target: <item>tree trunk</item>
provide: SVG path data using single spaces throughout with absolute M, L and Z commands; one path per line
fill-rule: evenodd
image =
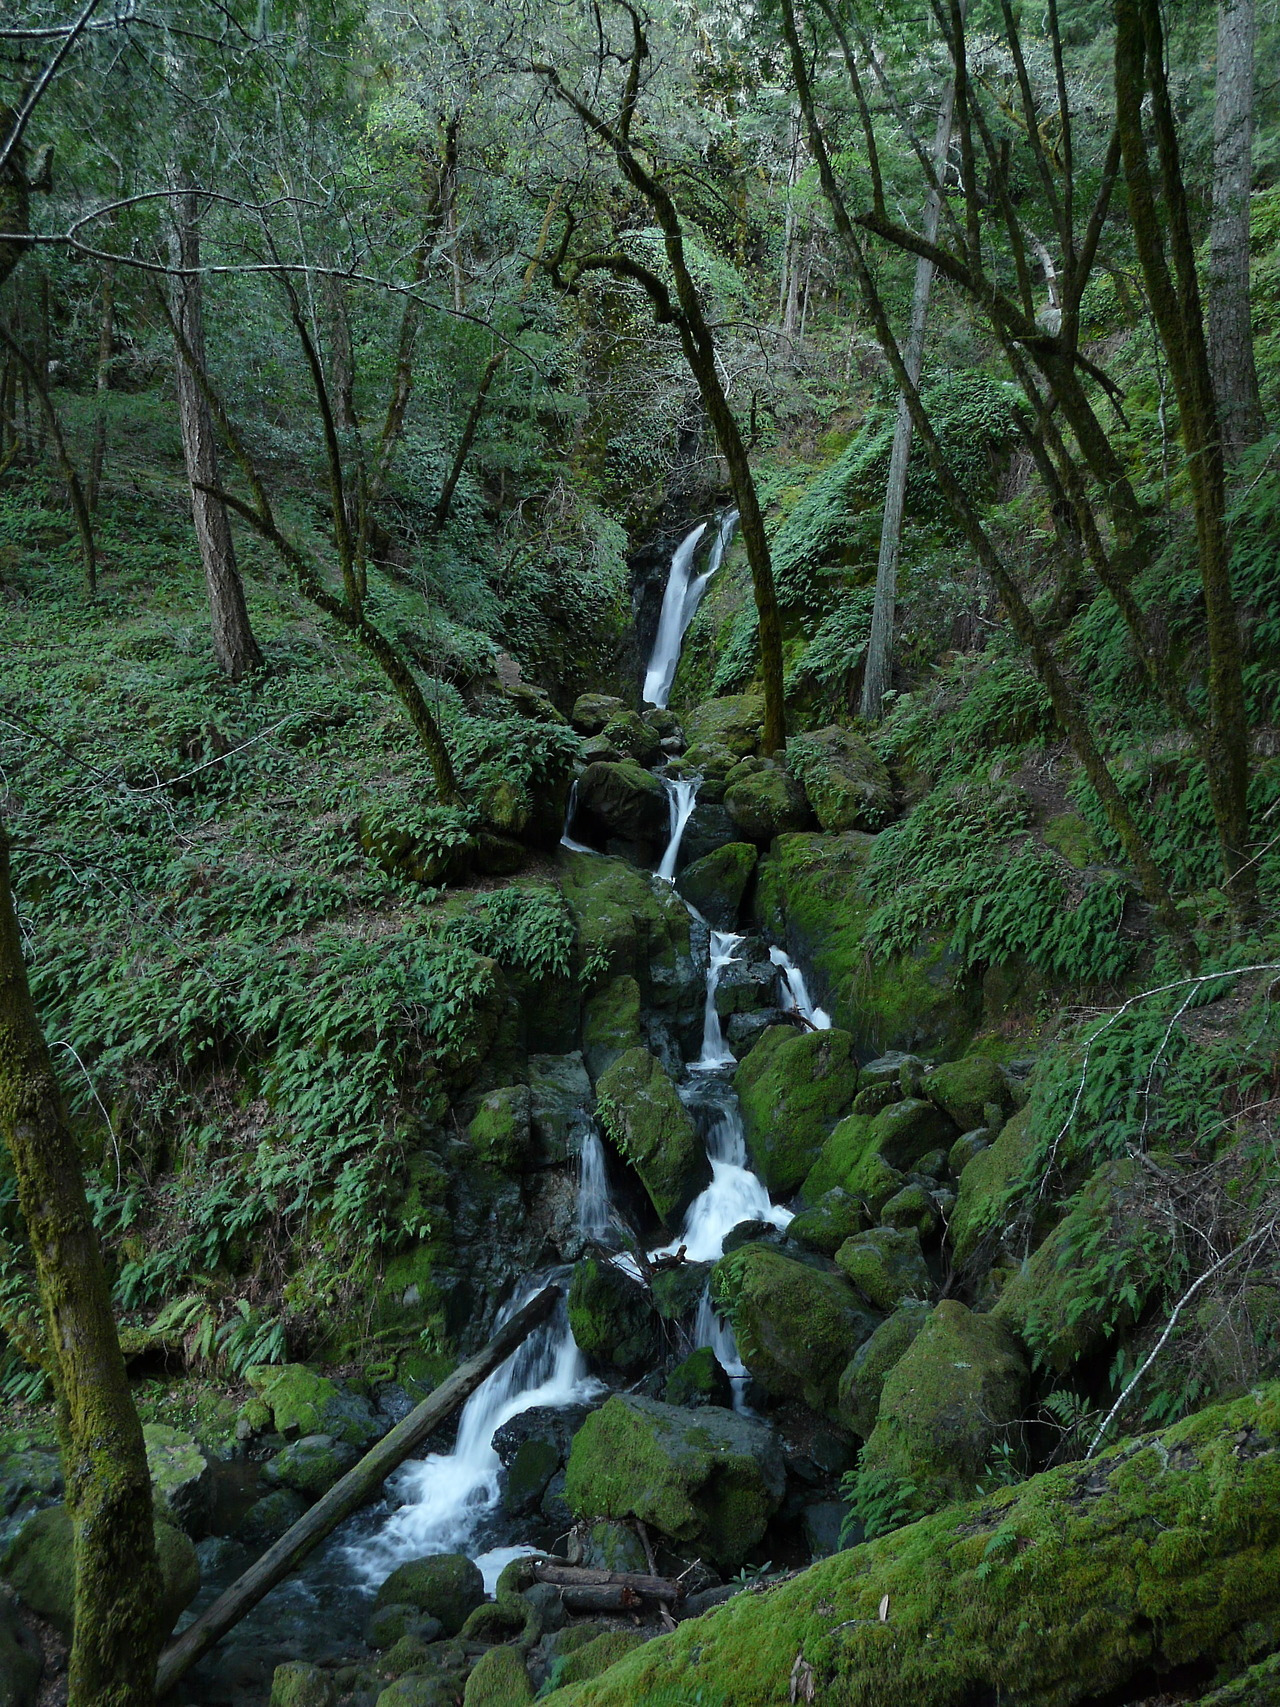
M 75 1142 L 67 1127 L 53 1068 L 30 995 L 10 888 L 7 838 L 0 827 L 0 1129 L 8 1143 L 35 1265 L 50 1347 L 54 1350 L 59 1424 L 69 1507 L 75 1528 L 75 1632 L 69 1670 L 70 1707 L 152 1707 L 159 1632 L 156 1620 L 161 1581 L 155 1553 L 151 1485 L 141 1429 L 129 1390 L 98 1241 L 85 1197 Z
M 210 601 L 214 653 L 220 668 L 234 681 L 262 666 L 262 657 L 251 629 L 226 507 L 206 490 L 219 486 L 217 449 L 212 418 L 202 391 L 179 352 L 176 363 L 176 385 L 185 462 L 192 495 L 192 513 Z M 205 362 L 199 241 L 197 192 L 187 187 L 175 201 L 176 226 L 172 244 L 174 266 L 186 270 L 173 281 L 173 314 L 188 346 L 202 367 Z
M 5 282 L 29 245 L 30 192 L 27 175 L 28 156 L 25 148 L 20 142 L 0 171 L 0 233 L 4 234 L 0 239 L 0 287 Z M 18 117 L 15 109 L 0 104 L 0 138 L 8 138 Z
M 1214 128 L 1214 164 L 1208 288 L 1208 340 L 1214 392 L 1217 401 L 1225 460 L 1234 465 L 1243 450 L 1258 440 L 1265 428 L 1255 367 L 1250 300 L 1250 204 L 1254 102 L 1255 0 L 1219 0 Z
M 874 721 L 882 716 L 883 696 L 890 683 L 898 565 L 912 434 L 912 417 L 906 398 L 899 397 L 882 524 L 872 620 L 866 658 L 860 706 L 861 717 Z M 902 352 L 904 366 L 913 383 L 918 383 L 922 365 L 930 295 L 934 271 L 933 263 L 922 257 L 917 260 L 908 337 Z M 943 182 L 951 138 L 954 109 L 954 83 L 949 79 L 943 92 L 935 136 L 933 156 L 939 185 Z M 923 233 L 930 244 L 936 241 L 942 197 L 932 190 L 924 208 Z
M 103 262 L 101 277 L 101 308 L 95 385 L 96 397 L 95 419 L 86 497 L 90 512 L 95 511 L 98 503 L 107 442 L 107 413 L 110 367 L 114 338 L 114 302 L 115 262 Z

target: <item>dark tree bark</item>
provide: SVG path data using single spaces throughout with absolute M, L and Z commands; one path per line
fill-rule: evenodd
M 11 1153 L 55 1366 L 59 1426 L 69 1506 L 75 1529 L 75 1630 L 69 1673 L 69 1707 L 153 1707 L 155 1667 L 160 1635 L 156 1615 L 161 1588 L 154 1541 L 152 1492 L 141 1428 L 130 1394 L 97 1237 L 85 1197 L 76 1145 L 64 1118 L 61 1096 L 29 990 L 10 887 L 8 839 L 0 825 L 0 1127 Z
M 226 507 L 210 493 L 219 486 L 217 443 L 208 405 L 188 362 L 177 352 L 176 385 L 185 462 L 191 490 L 193 518 L 209 596 L 214 653 L 220 668 L 234 681 L 261 667 L 263 659 L 251 629 Z M 186 187 L 174 201 L 173 267 L 172 314 L 187 346 L 202 369 L 205 361 L 197 190 Z
M 77 469 L 68 449 L 57 412 L 43 376 L 27 353 L 12 335 L 0 324 L 0 339 L 27 377 L 39 402 L 42 419 L 47 425 L 67 491 L 79 537 L 87 587 L 91 596 L 96 593 L 96 551 L 89 509 Z
M 114 339 L 115 317 L 115 262 L 104 262 L 101 271 L 101 304 L 95 381 L 96 407 L 86 498 L 90 512 L 95 511 L 98 503 L 107 442 L 107 413 L 110 367 Z
M 27 173 L 27 151 L 20 141 L 10 152 L 9 157 L 0 168 L 0 232 L 6 234 L 0 240 L 0 286 L 1 288 L 31 244 L 26 235 L 30 228 L 30 191 Z M 9 138 L 19 117 L 13 108 L 0 104 L 0 141 Z
M 1265 430 L 1254 357 L 1250 296 L 1250 204 L 1254 110 L 1255 0 L 1219 0 L 1215 99 L 1213 196 L 1208 284 L 1208 340 L 1214 392 L 1219 412 L 1224 458 L 1231 465 Z

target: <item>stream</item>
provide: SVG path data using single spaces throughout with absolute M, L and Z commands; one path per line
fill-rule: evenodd
M 321 1663 L 329 1656 L 357 1650 L 375 1589 L 399 1563 L 429 1554 L 463 1552 L 476 1561 L 492 1594 L 501 1570 L 514 1557 L 537 1550 L 514 1539 L 515 1524 L 502 1507 L 503 1468 L 492 1441 L 496 1430 L 531 1407 L 562 1408 L 596 1401 L 608 1389 L 592 1373 L 574 1341 L 565 1302 L 470 1398 L 459 1415 L 453 1448 L 407 1463 L 388 1481 L 383 1500 L 349 1520 L 297 1574 L 275 1590 L 237 1628 L 232 1638 L 189 1675 L 184 1700 L 205 1707 L 245 1701 L 263 1689 L 275 1664 L 294 1657 Z M 746 935 L 712 928 L 691 905 L 688 910 L 708 939 L 702 1038 L 698 1057 L 685 1063 L 677 1088 L 705 1142 L 712 1180 L 690 1206 L 678 1236 L 648 1253 L 703 1263 L 719 1259 L 731 1229 L 750 1220 L 786 1228 L 793 1212 L 774 1202 L 749 1164 L 742 1118 L 732 1080 L 736 1059 L 724 1036 L 715 995 L 724 971 L 740 959 Z M 707 585 L 722 561 L 738 516 L 731 510 L 685 535 L 673 556 L 643 696 L 649 703 L 665 707 L 685 634 Z M 636 1259 L 620 1248 L 605 1140 L 593 1124 L 579 1150 L 576 1222 L 578 1235 L 638 1279 Z M 713 1311 L 707 1287 L 696 1312 L 692 1343 L 711 1347 L 730 1380 L 736 1409 L 745 1411 L 748 1380 L 729 1325 Z M 683 835 L 697 804 L 698 778 L 663 779 L 669 802 L 669 839 L 651 881 L 674 885 Z M 830 1017 L 811 1002 L 802 970 L 775 946 L 779 1007 L 817 1030 L 831 1026 Z M 244 1548 L 210 1542 L 205 1582 L 188 1620 L 244 1567 Z M 568 1288 L 568 1267 L 526 1275 L 497 1318 L 503 1321 L 551 1279 Z M 562 845 L 576 853 L 596 852 L 571 837 L 577 785 L 569 804 Z M 715 530 L 703 570 L 694 575 L 698 544 L 710 526 Z

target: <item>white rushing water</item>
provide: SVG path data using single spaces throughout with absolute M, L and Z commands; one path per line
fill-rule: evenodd
M 711 933 L 704 1013 L 703 1041 L 700 1057 L 692 1066 L 693 1071 L 711 1071 L 735 1064 L 735 1058 L 724 1038 L 716 998 L 723 968 L 737 961 L 735 951 L 744 940 L 741 935 L 712 929 Z
M 738 511 L 730 509 L 722 514 L 702 573 L 694 579 L 691 575 L 696 549 L 709 524 L 701 523 L 682 540 L 674 553 L 665 589 L 654 646 L 646 673 L 643 696 L 646 703 L 662 708 L 667 705 L 684 637 L 710 581 L 720 567 L 738 519 Z
M 585 1240 L 602 1242 L 612 1233 L 612 1203 L 609 1188 L 604 1146 L 598 1129 L 593 1125 L 584 1140 L 581 1152 L 576 1223 L 579 1234 Z
M 700 778 L 685 779 L 664 779 L 664 786 L 668 795 L 670 836 L 657 871 L 657 876 L 668 882 L 674 882 L 679 851 L 686 827 L 695 807 Z
M 351 1563 L 359 1577 L 375 1587 L 399 1564 L 409 1559 L 446 1552 L 469 1552 L 483 1519 L 494 1511 L 500 1499 L 501 1463 L 491 1443 L 495 1431 L 517 1414 L 534 1406 L 565 1406 L 585 1398 L 600 1388 L 575 1344 L 563 1304 L 474 1392 L 461 1413 L 455 1450 L 406 1464 L 389 1485 L 403 1502 L 378 1533 L 352 1548 Z M 500 1315 L 499 1322 L 507 1320 L 547 1282 L 548 1275 L 529 1276 Z M 508 1548 L 478 1558 L 494 1581 L 485 1583 L 490 1592 L 502 1565 L 515 1554 Z
M 594 853 L 596 850 L 572 838 L 570 832 L 576 816 L 578 797 L 578 782 L 576 778 L 571 788 L 560 845 L 571 851 Z
M 832 1029 L 832 1019 L 827 1011 L 814 1005 L 809 995 L 803 972 L 780 947 L 770 948 L 770 958 L 783 974 L 783 1010 L 796 1013 L 815 1030 Z

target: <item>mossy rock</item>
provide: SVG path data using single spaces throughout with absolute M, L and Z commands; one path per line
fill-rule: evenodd
M 839 834 L 789 834 L 778 836 L 759 866 L 753 910 L 762 927 L 805 966 L 815 998 L 831 1011 L 836 1025 L 853 1033 L 859 1058 L 870 1059 L 899 1049 L 948 1056 L 960 1055 L 972 1039 L 982 1018 L 981 980 L 949 949 L 945 934 L 924 935 L 911 952 L 880 961 L 869 958 L 864 937 L 874 906 L 864 884 L 876 837 L 853 830 Z
M 592 854 L 565 853 L 560 857 L 562 890 L 577 929 L 576 957 L 579 969 L 593 964 L 602 978 L 635 977 L 646 1005 L 669 1007 L 687 1003 L 694 1007 L 702 985 L 701 971 L 693 966 L 690 949 L 690 919 L 686 905 L 668 884 L 655 884 L 649 876 L 626 860 Z
M 647 767 L 655 763 L 661 755 L 660 738 L 655 730 L 634 710 L 625 708 L 613 714 L 600 733 L 601 738 L 626 757 L 630 758 Z
M 837 1413 L 837 1388 L 840 1374 L 859 1345 L 872 1334 L 881 1319 L 867 1310 L 844 1277 L 790 1258 L 755 1241 L 740 1247 L 721 1259 L 713 1272 L 713 1294 L 717 1307 L 731 1318 L 740 1354 L 754 1378 L 774 1397 L 800 1399 L 813 1409 L 834 1417 Z
M 1075 1707 L 1148 1695 L 1154 1679 L 1185 1668 L 1239 1672 L 1280 1617 L 1280 1385 L 1273 1384 L 1233 1403 L 1212 1407 L 1167 1430 L 1121 1442 L 1086 1464 L 1071 1463 L 960 1505 L 821 1562 L 765 1594 L 744 1594 L 637 1651 L 599 1678 L 548 1697 L 551 1707 L 629 1707 L 694 1696 L 740 1707 L 773 1707 L 789 1698 L 798 1653 L 821 1682 L 818 1700 L 870 1707 L 965 1707 L 996 1700 L 1032 1707 Z M 1214 1707 L 1261 1707 L 1268 1697 L 1236 1693 Z
M 362 1449 L 378 1438 L 380 1430 L 368 1402 L 304 1365 L 262 1366 L 248 1367 L 243 1377 L 271 1410 L 276 1431 L 289 1437 L 327 1434 Z
M 269 1707 L 336 1707 L 337 1693 L 331 1675 L 315 1665 L 295 1660 L 277 1666 L 273 1674 Z
M 666 1381 L 663 1396 L 666 1403 L 687 1408 L 696 1408 L 707 1405 L 730 1407 L 733 1402 L 733 1392 L 730 1380 L 711 1346 L 702 1346 L 695 1350 L 672 1370 Z
M 1199 1707 L 1280 1707 L 1280 1653 L 1276 1653 L 1250 1667 L 1240 1675 L 1221 1687 L 1199 1698 Z
M 0 1517 L 8 1517 L 24 1506 L 46 1505 L 60 1499 L 64 1491 L 64 1480 L 59 1456 L 55 1452 L 25 1448 L 8 1454 L 0 1460 Z
M 742 899 L 757 863 L 757 850 L 751 842 L 732 841 L 685 866 L 676 878 L 676 886 L 680 893 L 715 929 L 733 930 L 738 921 Z
M 292 1443 L 263 1466 L 262 1479 L 268 1486 L 288 1488 L 312 1500 L 321 1496 L 359 1461 L 361 1455 L 357 1448 L 326 1435 L 307 1436 Z
M 1105 857 L 1103 851 L 1092 828 L 1080 813 L 1069 811 L 1050 818 L 1044 825 L 1041 833 L 1045 843 L 1077 870 L 1082 870 Z
M 419 1608 L 403 1603 L 390 1602 L 376 1607 L 367 1620 L 364 1632 L 365 1639 L 370 1646 L 377 1649 L 390 1650 L 407 1635 L 414 1634 L 425 1645 L 442 1637 L 444 1632 L 439 1620 L 427 1616 Z
M 1027 1386 L 1027 1367 L 1015 1337 L 1001 1322 L 971 1312 L 954 1300 L 942 1300 L 883 1382 L 876 1424 L 864 1447 L 860 1467 L 864 1473 L 878 1472 L 914 1489 L 913 1505 L 925 1512 L 973 1493 L 983 1478 L 991 1453 L 1021 1413 Z
M 534 1700 L 535 1693 L 520 1649 L 511 1643 L 492 1648 L 481 1657 L 467 1679 L 464 1697 L 464 1707 L 520 1707 Z
M 641 1023 L 641 993 L 637 980 L 628 973 L 612 980 L 588 999 L 584 1007 L 582 1032 L 584 1060 L 593 1078 L 598 1079 L 618 1057 L 630 1049 L 643 1046 Z
M 997 1238 L 1006 1219 L 1010 1193 L 1022 1178 L 1030 1161 L 1035 1143 L 1030 1105 L 1010 1118 L 992 1143 L 972 1157 L 959 1177 L 957 1199 L 951 1214 L 949 1229 L 954 1261 L 957 1269 L 967 1270 L 983 1246 Z
M 277 1488 L 255 1501 L 236 1526 L 234 1533 L 237 1540 L 248 1546 L 262 1548 L 279 1539 L 304 1515 L 310 1502 L 293 1489 Z
M 927 1153 L 937 1148 L 948 1149 L 958 1134 L 954 1123 L 932 1103 L 924 1099 L 909 1098 L 889 1105 L 873 1118 L 869 1131 L 869 1146 L 874 1148 L 889 1166 L 899 1171 L 909 1170 Z
M 601 1118 L 613 1142 L 638 1175 L 660 1220 L 675 1228 L 691 1202 L 711 1181 L 711 1166 L 692 1119 L 660 1061 L 644 1048 L 633 1048 L 617 1059 L 600 1079 L 597 1088 Z
M 882 1228 L 914 1231 L 922 1239 L 928 1239 L 937 1229 L 939 1222 L 937 1202 L 933 1194 L 917 1181 L 913 1180 L 908 1182 L 884 1204 L 880 1217 Z
M 838 1185 L 823 1193 L 811 1207 L 796 1214 L 787 1227 L 788 1237 L 807 1248 L 832 1257 L 843 1243 L 864 1227 L 867 1217 L 863 1202 Z
M 564 1162 L 579 1150 L 595 1110 L 595 1097 L 581 1052 L 563 1054 L 534 1054 L 529 1057 L 529 1080 L 531 1103 L 531 1127 L 536 1161 L 543 1166 Z
M 926 1300 L 933 1289 L 921 1248 L 919 1234 L 913 1229 L 879 1226 L 856 1234 L 844 1242 L 836 1254 L 836 1263 L 872 1307 L 883 1312 L 895 1311 L 905 1300 Z
M 586 766 L 578 780 L 576 827 L 580 840 L 617 841 L 640 849 L 659 844 L 665 839 L 668 815 L 666 796 L 658 778 L 633 758 L 612 762 L 597 760 Z
M 801 1191 L 805 1202 L 815 1202 L 830 1190 L 839 1187 L 865 1205 L 869 1218 L 878 1218 L 887 1203 L 904 1187 L 903 1172 L 937 1146 L 954 1138 L 954 1127 L 946 1115 L 924 1099 L 909 1099 L 892 1103 L 874 1115 L 851 1113 L 832 1130 L 804 1182 Z
M 450 1671 L 428 1665 L 423 1665 L 408 1674 L 400 1677 L 378 1695 L 375 1707 L 458 1707 L 458 1682 L 456 1676 Z
M 769 763 L 747 775 L 731 774 L 724 795 L 724 805 L 738 833 L 749 842 L 766 845 L 779 835 L 805 829 L 811 821 L 810 808 L 803 789 L 780 764 Z
M 858 1070 L 850 1034 L 837 1030 L 801 1032 L 789 1026 L 769 1027 L 735 1072 L 734 1083 L 740 1102 L 747 1145 L 753 1167 L 775 1197 L 795 1191 L 810 1172 L 827 1135 L 856 1094 Z
M 575 1264 L 568 1299 L 568 1317 L 575 1341 L 583 1352 L 599 1362 L 623 1372 L 642 1369 L 653 1361 L 657 1348 L 656 1321 L 652 1303 L 644 1287 L 612 1263 L 591 1255 Z
M 987 1106 L 994 1103 L 1006 1116 L 1013 1108 L 1013 1096 L 1008 1081 L 996 1062 L 984 1056 L 972 1056 L 935 1067 L 924 1076 L 923 1093 L 950 1117 L 961 1134 L 986 1124 Z
M 561 1464 L 560 1450 L 553 1441 L 543 1438 L 531 1437 L 521 1443 L 508 1466 L 503 1492 L 504 1508 L 514 1516 L 526 1515 L 538 1507 L 549 1483 Z
M 646 1641 L 646 1635 L 639 1631 L 620 1630 L 603 1633 L 566 1656 L 555 1667 L 555 1679 L 557 1688 L 587 1681 L 600 1675 Z
M 570 718 L 573 727 L 583 736 L 594 736 L 599 734 L 616 714 L 626 709 L 624 699 L 600 693 L 588 692 L 579 695 L 573 706 Z
M 877 1417 L 884 1380 L 905 1353 L 931 1314 L 931 1304 L 915 1300 L 902 1303 L 858 1349 L 841 1375 L 838 1390 L 838 1415 L 843 1424 L 864 1440 L 872 1433 Z
M 590 1568 L 641 1574 L 648 1572 L 648 1557 L 634 1525 L 607 1519 L 591 1524 L 582 1540 L 582 1564 Z
M 74 1635 L 75 1590 L 74 1533 L 71 1517 L 65 1505 L 56 1505 L 34 1514 L 16 1535 L 3 1559 L 2 1576 L 30 1610 L 49 1621 L 68 1642 Z M 195 1549 L 189 1538 L 175 1526 L 158 1518 L 155 1523 L 155 1540 L 162 1582 L 158 1618 L 162 1634 L 168 1634 L 200 1588 L 200 1569 Z
M 868 742 L 850 730 L 833 725 L 788 740 L 787 761 L 792 772 L 800 782 L 823 831 L 877 831 L 893 814 L 893 792 L 888 770 Z
M 143 1434 L 155 1503 L 160 1517 L 198 1538 L 204 1532 L 211 1512 L 212 1480 L 208 1461 L 194 1437 L 180 1430 L 158 1424 L 145 1424 Z
M 483 1577 L 473 1562 L 460 1554 L 442 1554 L 409 1561 L 398 1567 L 378 1588 L 375 1605 L 408 1604 L 439 1620 L 447 1636 L 457 1635 L 471 1612 L 485 1600 Z
M 692 1314 L 697 1308 L 711 1271 L 711 1263 L 693 1263 L 686 1261 L 655 1269 L 651 1282 L 651 1293 L 657 1313 L 664 1321 L 673 1322 Z
M 1163 1283 L 1168 1255 L 1167 1237 L 1147 1223 L 1141 1200 L 1146 1177 L 1137 1162 L 1125 1157 L 1102 1165 L 1070 1202 L 1066 1216 L 1006 1284 L 991 1314 L 1012 1329 L 1032 1353 L 1033 1363 L 1061 1375 L 1135 1324 L 1150 1296 Z M 1100 1296 L 1094 1267 L 1106 1257 L 1106 1284 Z
M 498 1088 L 485 1095 L 468 1127 L 468 1134 L 479 1159 L 484 1165 L 504 1173 L 517 1173 L 530 1164 L 532 1143 L 530 1087 L 521 1084 Z
M 689 747 L 712 745 L 723 748 L 738 759 L 757 750 L 763 730 L 764 708 L 763 694 L 739 694 L 708 699 L 682 717 L 682 728 Z
M 615 1396 L 587 1418 L 574 1440 L 566 1475 L 566 1496 L 579 1518 L 638 1518 L 674 1544 L 700 1552 L 722 1569 L 734 1569 L 759 1541 L 785 1490 L 785 1471 L 780 1450 L 771 1430 L 761 1423 L 715 1407 L 692 1412 L 635 1396 Z

